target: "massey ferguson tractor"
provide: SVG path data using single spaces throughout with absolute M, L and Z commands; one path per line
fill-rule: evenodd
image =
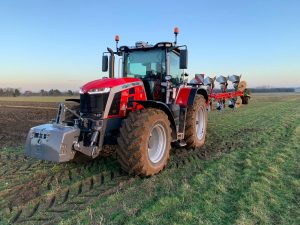
M 137 42 L 134 47 L 124 46 L 118 47 L 119 36 L 116 36 L 116 52 L 109 48 L 103 53 L 102 62 L 102 71 L 109 71 L 109 76 L 98 80 L 92 81 L 82 86 L 80 90 L 80 99 L 67 99 L 79 103 L 79 108 L 70 109 L 61 103 L 58 110 L 57 117 L 49 123 L 31 128 L 28 134 L 25 147 L 25 154 L 39 159 L 57 162 L 65 162 L 83 158 L 93 159 L 101 154 L 104 145 L 116 143 L 118 145 L 117 152 L 117 158 L 123 169 L 131 174 L 142 176 L 151 176 L 161 171 L 166 165 L 169 158 L 172 143 L 189 148 L 198 148 L 204 145 L 207 126 L 209 101 L 211 98 L 208 92 L 209 87 L 202 82 L 187 83 L 185 71 L 188 64 L 188 53 L 186 45 L 177 45 L 178 28 L 174 28 L 175 42 L 160 42 L 154 45 L 143 42 Z M 119 57 L 119 75 L 115 77 L 115 56 Z M 233 98 L 238 96 L 229 96 Z

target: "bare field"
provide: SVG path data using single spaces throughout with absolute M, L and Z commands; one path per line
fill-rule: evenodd
M 130 177 L 122 171 L 114 156 L 98 158 L 91 162 L 83 165 L 71 163 L 56 164 L 24 157 L 22 148 L 29 128 L 48 121 L 55 116 L 56 110 L 33 107 L 56 107 L 57 103 L 25 102 L 0 101 L 0 224 L 147 224 L 300 224 L 300 199 L 300 143 L 300 95 L 255 95 L 248 105 L 233 111 L 227 108 L 223 113 L 215 112 L 209 113 L 208 137 L 205 146 L 200 149 L 173 149 L 170 161 L 167 168 L 156 176 L 145 179 Z M 9 107 L 18 105 L 26 107 Z
M 0 148 L 7 147 L 14 147 L 23 145 L 25 141 L 27 133 L 31 127 L 44 123 L 55 117 L 56 112 L 55 108 L 57 104 L 45 103 L 35 103 L 31 102 L 26 104 L 19 102 L 17 104 L 9 101 L 9 104 L 2 104 L 0 111 Z M 38 107 L 53 107 L 53 109 L 47 109 L 35 108 Z
M 65 97 L 20 97 L 15 98 L 11 97 L 0 97 L 0 148 L 9 147 L 13 147 L 22 146 L 25 142 L 26 137 L 28 132 L 31 127 L 36 126 L 40 124 L 46 123 L 55 117 L 56 115 L 59 102 L 64 102 Z
M 55 97 L 49 96 L 31 96 L 25 97 L 27 96 L 22 96 L 20 97 L 0 97 L 0 102 L 2 103 L 6 103 L 8 102 L 13 103 L 20 102 L 24 103 L 28 102 L 29 104 L 32 103 L 54 103 L 63 102 L 66 100 L 64 99 L 73 98 L 79 98 L 79 96 L 53 96 Z

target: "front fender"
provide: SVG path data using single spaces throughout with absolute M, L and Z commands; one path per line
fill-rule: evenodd
M 172 136 L 173 140 L 177 140 L 177 133 L 175 121 L 174 117 L 171 111 L 168 106 L 164 103 L 152 100 L 134 100 L 133 102 L 139 103 L 140 104 L 145 108 L 156 108 L 161 110 L 165 112 L 167 115 L 171 125 L 172 132 Z

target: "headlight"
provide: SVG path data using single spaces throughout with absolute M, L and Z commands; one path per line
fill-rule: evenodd
M 110 92 L 110 88 L 100 88 L 98 89 L 90 89 L 92 90 L 88 91 L 88 94 L 95 94 L 106 93 Z

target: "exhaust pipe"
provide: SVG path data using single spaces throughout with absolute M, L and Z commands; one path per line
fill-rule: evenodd
M 109 76 L 110 78 L 114 78 L 114 65 L 115 61 L 114 52 L 111 48 L 107 48 L 107 49 L 110 54 L 110 58 L 109 71 Z

